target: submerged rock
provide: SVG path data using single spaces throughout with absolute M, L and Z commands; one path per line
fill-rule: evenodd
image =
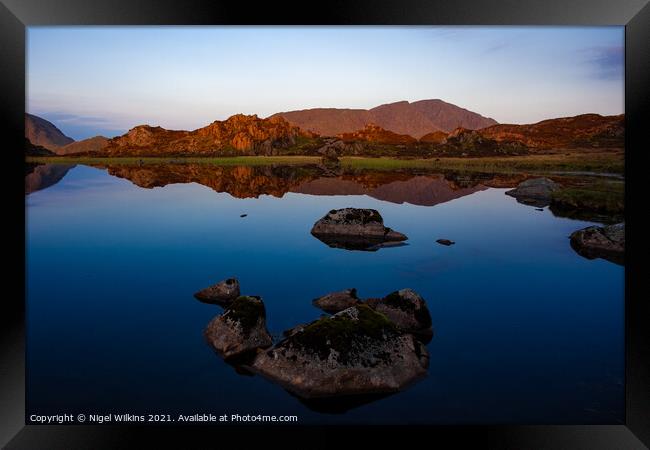
M 589 259 L 602 258 L 620 265 L 624 265 L 625 237 L 625 223 L 620 223 L 603 227 L 592 226 L 573 232 L 570 237 L 570 242 L 573 249 L 580 255 Z
M 375 298 L 366 300 L 365 304 L 378 312 L 383 314 L 400 330 L 404 332 L 416 334 L 424 340 L 430 340 L 433 334 L 431 316 L 425 301 L 421 296 L 411 289 L 403 289 L 394 292 L 380 299 Z
M 382 314 L 375 311 L 366 305 L 356 305 L 327 318 L 322 318 L 298 330 L 267 351 L 259 352 L 250 367 L 253 371 L 279 384 L 289 391 L 303 398 L 311 398 L 396 392 L 425 375 L 429 358 L 425 346 L 410 334 L 403 334 Z
M 214 318 L 208 325 L 204 333 L 207 340 L 218 353 L 225 358 L 237 357 L 260 348 L 266 348 L 272 346 L 272 339 L 266 328 L 266 317 L 264 304 L 259 297 L 247 296 L 240 296 L 231 303 L 224 313 Z
M 239 281 L 235 278 L 228 278 L 228 279 L 221 281 L 216 284 L 195 293 L 194 296 L 199 300 L 206 303 L 218 304 L 223 306 L 227 306 L 234 300 L 240 296 L 240 286 Z
M 354 288 L 341 291 L 330 293 L 313 300 L 312 304 L 316 307 L 328 313 L 337 313 L 343 310 L 360 303 L 360 301 L 357 295 L 357 290 Z
M 518 202 L 533 206 L 542 207 L 547 206 L 551 203 L 552 194 L 560 189 L 560 185 L 549 178 L 534 178 L 523 181 L 514 189 L 507 191 L 505 194 L 516 198 Z
M 455 242 L 448 239 L 439 239 L 435 241 L 438 242 L 436 243 L 447 246 L 454 245 L 455 243 Z
M 310 233 L 331 247 L 355 250 L 376 250 L 378 245 L 388 242 L 397 242 L 406 240 L 407 236 L 384 226 L 383 219 L 377 210 L 371 209 L 344 208 L 336 210 L 332 210 L 314 224 Z

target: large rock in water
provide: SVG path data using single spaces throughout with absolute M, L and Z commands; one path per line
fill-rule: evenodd
M 507 191 L 505 194 L 516 198 L 518 202 L 533 206 L 542 207 L 549 205 L 551 201 L 552 193 L 560 189 L 560 185 L 556 183 L 552 180 L 547 178 L 535 178 L 523 181 L 514 189 Z
M 253 371 L 279 384 L 289 391 L 303 398 L 311 398 L 397 392 L 425 375 L 429 358 L 425 346 L 410 334 L 403 334 L 383 315 L 364 305 L 357 305 L 329 317 L 318 320 L 296 331 L 269 350 L 259 352 L 250 367 Z
M 195 293 L 194 296 L 199 300 L 206 303 L 212 303 L 224 306 L 231 304 L 234 300 L 240 296 L 240 284 L 236 278 L 229 278 Z
M 228 307 L 224 313 L 214 318 L 208 325 L 204 334 L 207 340 L 218 353 L 225 358 L 233 358 L 253 351 L 259 348 L 266 348 L 272 346 L 272 339 L 266 328 L 266 318 L 264 305 L 260 297 L 240 296 Z
M 328 313 L 337 313 L 348 308 L 360 303 L 360 299 L 357 297 L 357 289 L 353 288 L 337 292 L 330 293 L 313 300 L 312 304 L 316 307 Z
M 332 210 L 314 224 L 310 233 L 331 247 L 355 250 L 372 250 L 388 242 L 398 242 L 406 240 L 407 236 L 384 226 L 383 219 L 377 210 L 370 209 L 344 208 L 336 210 Z
M 621 223 L 604 227 L 592 226 L 573 232 L 570 237 L 570 242 L 573 249 L 580 255 L 589 259 L 602 258 L 620 265 L 624 265 L 625 237 L 625 227 L 624 223 Z
M 383 314 L 401 331 L 415 334 L 427 340 L 431 339 L 433 333 L 431 316 L 425 301 L 421 296 L 411 289 L 401 289 L 379 299 L 369 299 L 365 302 L 368 306 Z

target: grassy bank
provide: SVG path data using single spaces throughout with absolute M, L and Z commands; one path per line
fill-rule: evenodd
M 351 157 L 342 159 L 344 165 L 356 168 L 362 168 L 380 170 L 390 170 L 402 168 L 421 168 L 447 170 L 469 171 L 502 173 L 531 171 L 536 172 L 590 172 L 622 174 L 624 170 L 624 160 L 622 154 L 600 153 L 598 154 L 542 155 L 535 155 L 504 157 L 461 158 L 447 157 L 449 158 L 403 160 L 380 158 L 361 158 Z
M 557 209 L 571 211 L 589 211 L 607 215 L 622 215 L 624 212 L 624 184 L 622 181 L 608 180 L 586 180 L 584 179 L 579 182 L 568 186 L 553 194 L 552 205 Z
M 27 162 L 50 164 L 86 164 L 90 165 L 95 164 L 109 165 L 166 164 L 203 164 L 226 165 L 259 166 L 277 164 L 295 165 L 316 164 L 320 162 L 320 157 L 304 156 L 252 156 L 230 157 L 75 157 L 60 156 L 56 157 L 26 157 Z
M 534 155 L 506 157 L 488 157 L 474 158 L 444 157 L 433 159 L 403 159 L 387 158 L 343 157 L 340 162 L 347 167 L 363 169 L 386 170 L 413 168 L 503 173 L 528 171 L 533 172 L 593 172 L 622 174 L 624 169 L 623 155 L 614 153 L 573 153 L 570 154 Z M 28 157 L 26 162 L 69 164 L 85 164 L 120 165 L 179 163 L 226 165 L 259 166 L 278 164 L 293 165 L 318 164 L 321 158 L 312 156 L 253 156 L 231 157 L 101 157 L 62 157 Z

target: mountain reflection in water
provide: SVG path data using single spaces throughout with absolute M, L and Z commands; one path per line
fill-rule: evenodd
M 376 199 L 398 204 L 405 203 L 424 206 L 431 206 L 465 196 L 490 187 L 514 186 L 525 177 L 518 175 L 494 175 L 476 174 L 472 176 L 450 173 L 445 175 L 424 170 L 411 170 L 385 171 L 349 169 L 334 177 L 324 176 L 324 171 L 318 166 L 219 166 L 200 164 L 158 164 L 154 165 L 121 165 L 107 166 L 108 173 L 114 176 L 127 179 L 139 187 L 148 188 L 159 187 L 177 183 L 198 183 L 219 192 L 225 192 L 236 198 L 256 198 L 263 194 L 281 198 L 287 193 L 297 193 L 322 196 L 343 195 L 367 195 Z
M 128 180 L 136 186 L 147 189 L 175 184 L 197 183 L 220 193 L 227 193 L 236 199 L 255 198 L 265 195 L 281 198 L 288 193 L 304 194 L 317 196 L 366 195 L 375 199 L 392 203 L 431 206 L 451 201 L 490 188 L 513 188 L 523 181 L 534 176 L 526 173 L 492 173 L 447 171 L 443 173 L 429 169 L 412 169 L 382 170 L 345 168 L 333 173 L 319 165 L 220 166 L 214 164 L 149 163 L 145 164 L 92 164 L 97 168 L 106 170 L 109 175 Z M 65 164 L 41 164 L 27 163 L 24 193 L 28 194 L 51 187 L 63 179 L 75 165 Z M 550 210 L 554 216 L 605 223 L 612 223 L 622 220 L 596 211 L 560 208 L 551 204 Z M 575 183 L 580 177 L 561 176 L 563 180 L 569 184 Z
M 25 194 L 29 194 L 49 187 L 54 185 L 63 179 L 70 169 L 74 168 L 76 165 L 62 164 L 39 164 L 27 163 L 25 169 Z

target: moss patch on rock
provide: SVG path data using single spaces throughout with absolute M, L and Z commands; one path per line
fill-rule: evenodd
M 240 296 L 232 302 L 232 303 L 224 314 L 224 317 L 240 324 L 244 333 L 249 333 L 251 329 L 255 326 L 260 318 L 265 318 L 265 308 L 263 303 L 258 297 L 250 296 Z
M 343 312 L 329 318 L 321 319 L 308 325 L 300 332 L 294 335 L 283 344 L 316 354 L 322 360 L 327 359 L 332 350 L 338 352 L 338 360 L 344 363 L 350 360 L 355 346 L 355 341 L 369 338 L 373 339 L 382 340 L 398 334 L 396 327 L 390 322 L 386 316 L 373 310 L 365 305 L 359 305 L 354 307 L 357 313 L 356 318 L 349 314 Z

